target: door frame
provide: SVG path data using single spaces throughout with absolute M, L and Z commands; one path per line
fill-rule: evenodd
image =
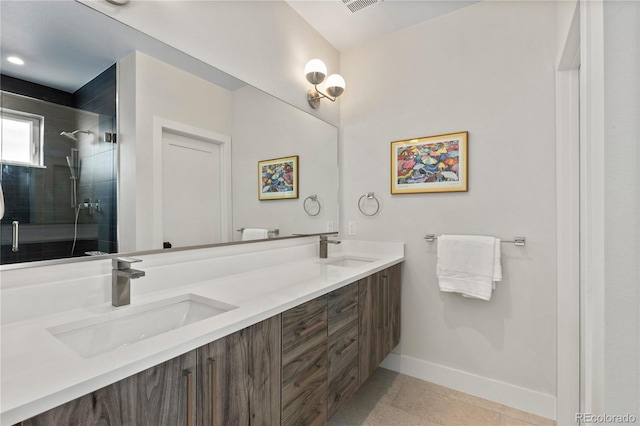
M 581 55 L 580 22 L 580 6 L 577 2 L 566 40 L 558 59 L 556 77 L 556 225 L 557 268 L 556 285 L 556 301 L 557 321 L 556 346 L 556 424 L 574 424 L 576 413 L 580 412 L 581 359 L 580 318 L 580 151 L 580 77 Z
M 581 56 L 580 83 L 581 100 L 580 105 L 580 206 L 581 238 L 580 242 L 581 340 L 581 413 L 604 413 L 604 354 L 605 344 L 604 321 L 605 257 L 605 169 L 602 157 L 605 151 L 604 98 L 604 4 L 603 0 L 580 1 Z
M 152 243 L 154 248 L 163 248 L 163 196 L 162 169 L 163 133 L 166 132 L 218 145 L 220 149 L 220 161 L 219 165 L 220 177 L 220 199 L 221 213 L 220 218 L 222 242 L 229 242 L 232 236 L 231 221 L 232 214 L 231 197 L 231 137 L 208 130 L 160 117 L 153 116 L 153 148 L 152 152 L 153 172 L 153 186 L 152 195 L 153 213 Z
M 557 163 L 557 363 L 556 424 L 576 424 L 576 413 L 602 413 L 604 406 L 604 223 L 604 163 L 601 158 L 604 147 L 604 17 L 603 0 L 577 1 L 571 26 L 558 61 L 557 74 Z

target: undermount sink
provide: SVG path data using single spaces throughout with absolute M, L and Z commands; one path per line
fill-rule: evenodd
M 374 261 L 374 259 L 346 256 L 339 256 L 341 257 L 325 259 L 321 263 L 334 266 L 347 267 L 358 267 Z
M 215 300 L 191 294 L 188 294 L 139 306 L 129 306 L 124 309 L 107 313 L 88 319 L 69 323 L 53 327 L 47 330 L 59 340 L 84 358 L 91 358 L 115 350 L 121 349 L 129 345 L 196 322 L 221 314 L 238 307 Z

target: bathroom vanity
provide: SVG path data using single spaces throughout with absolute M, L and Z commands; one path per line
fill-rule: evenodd
M 403 255 L 403 244 L 345 241 L 325 259 L 318 259 L 317 236 L 256 244 L 221 247 L 206 253 L 181 252 L 144 256 L 139 268 L 146 269 L 147 276 L 132 283 L 132 301 L 130 306 L 115 308 L 104 302 L 27 319 L 3 321 L 2 388 L 2 425 L 98 424 L 127 425 L 324 424 L 400 341 L 400 272 Z M 140 310 L 148 304 L 161 311 L 166 319 L 172 316 L 164 307 L 190 303 L 190 316 L 202 311 L 209 317 L 114 348 L 83 352 L 79 330 L 93 327 L 105 318 L 117 322 L 129 317 L 138 319 L 127 326 L 131 328 L 142 327 L 148 311 Z M 28 296 L 19 292 L 23 285 L 3 290 L 3 300 Z M 218 301 L 217 314 L 206 314 L 208 299 Z M 181 272 L 185 274 L 182 285 L 171 284 Z M 75 336 L 69 343 L 69 332 Z M 29 353 L 39 347 L 38 354 Z

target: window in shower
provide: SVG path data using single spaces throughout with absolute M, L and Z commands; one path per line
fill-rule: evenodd
M 7 164 L 34 167 L 44 167 L 43 162 L 43 154 L 42 145 L 44 124 L 43 126 L 44 117 L 32 114 L 2 108 L 0 111 L 1 122 L 0 123 L 0 159 L 3 164 Z

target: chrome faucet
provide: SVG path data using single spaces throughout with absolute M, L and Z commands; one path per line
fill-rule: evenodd
M 319 257 L 323 259 L 328 257 L 328 244 L 340 244 L 340 240 L 329 240 L 327 235 L 320 235 Z
M 118 257 L 112 259 L 112 305 L 117 307 L 130 304 L 130 283 L 131 279 L 136 279 L 145 276 L 145 272 L 140 270 L 131 269 L 131 263 L 140 262 L 142 259 L 126 258 Z

